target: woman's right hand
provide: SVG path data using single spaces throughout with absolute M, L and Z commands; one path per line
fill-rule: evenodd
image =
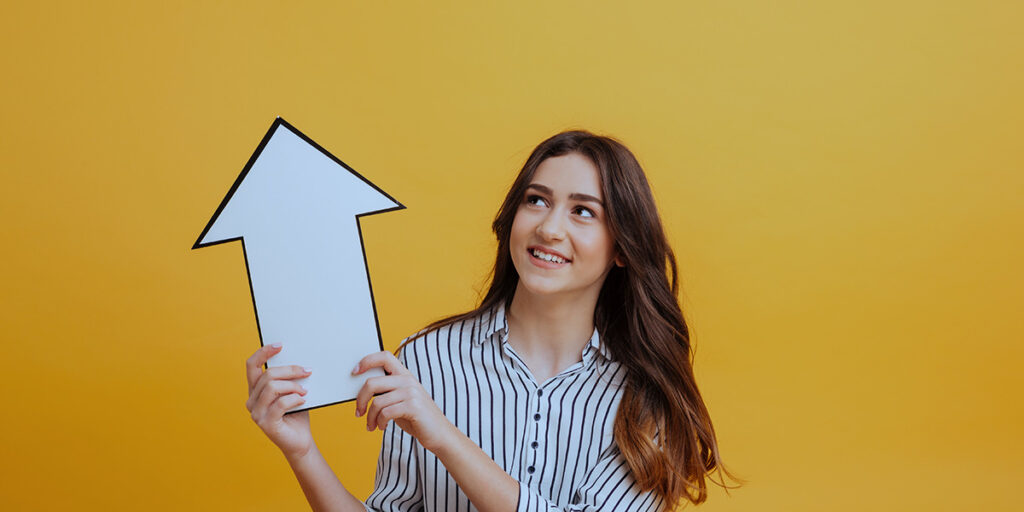
M 270 357 L 280 352 L 282 348 L 280 344 L 263 346 L 245 361 L 249 393 L 246 407 L 250 412 L 253 420 L 290 461 L 302 458 L 314 447 L 310 426 L 308 410 L 285 415 L 284 412 L 304 403 L 304 396 L 307 391 L 293 379 L 305 378 L 311 374 L 299 366 L 281 366 L 271 367 L 264 371 L 263 366 Z

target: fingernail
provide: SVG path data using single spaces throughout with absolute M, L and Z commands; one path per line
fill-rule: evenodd
M 280 348 L 282 346 L 281 343 L 275 343 L 270 346 L 273 348 Z
M 358 374 L 360 365 L 357 362 L 357 364 L 352 371 L 352 373 L 353 375 Z
M 308 367 L 305 367 L 303 368 L 306 373 L 311 373 L 312 371 L 312 369 Z

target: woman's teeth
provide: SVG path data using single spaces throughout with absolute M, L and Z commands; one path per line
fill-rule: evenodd
M 559 263 L 563 263 L 567 262 L 563 258 L 542 252 L 535 249 L 531 251 L 532 255 L 540 259 L 545 260 L 551 262 Z

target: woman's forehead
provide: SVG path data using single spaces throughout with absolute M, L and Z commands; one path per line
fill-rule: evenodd
M 530 181 L 531 185 L 541 185 L 551 190 L 555 195 L 566 196 L 573 194 L 584 194 L 602 199 L 600 172 L 590 159 L 578 153 L 570 153 L 565 155 L 550 157 L 541 162 Z

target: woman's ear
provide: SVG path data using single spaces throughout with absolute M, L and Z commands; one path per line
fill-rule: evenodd
M 622 258 L 620 254 L 617 254 L 613 261 L 616 266 L 621 267 L 625 267 L 625 265 Z

